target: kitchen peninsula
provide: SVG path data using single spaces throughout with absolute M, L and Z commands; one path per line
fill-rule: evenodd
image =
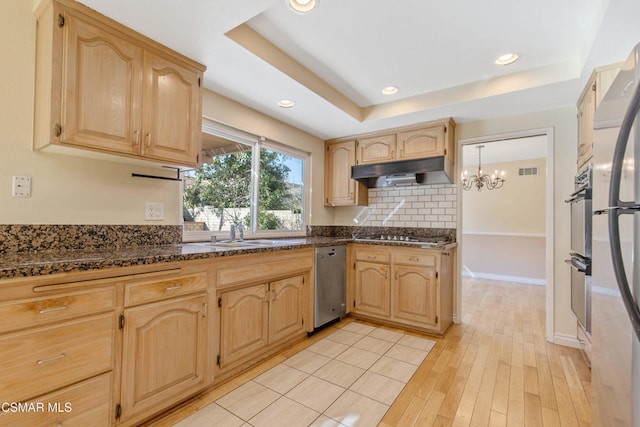
M 172 226 L 3 226 L 0 232 L 0 314 L 0 349 L 7 360 L 1 373 L 5 377 L 0 393 L 6 401 L 68 401 L 74 404 L 73 412 L 55 415 L 61 420 L 93 424 L 134 425 L 235 375 L 307 336 L 313 329 L 314 247 L 344 243 L 358 260 L 366 255 L 362 248 L 388 254 L 399 264 L 416 264 L 416 254 L 432 260 L 455 252 L 454 230 L 403 229 L 414 237 L 446 237 L 451 243 L 438 246 L 394 239 L 377 240 L 373 236 L 390 233 L 389 229 L 360 227 L 311 227 L 305 237 L 237 242 L 231 247 L 199 242 L 181 244 L 179 230 Z M 450 300 L 455 287 L 449 274 L 438 274 L 438 266 L 432 264 L 428 289 L 416 290 L 413 280 L 376 282 L 390 298 L 392 289 L 419 292 L 402 300 L 404 310 L 389 317 L 372 316 L 378 321 L 438 335 L 450 324 L 450 309 L 440 313 L 441 294 Z M 362 302 L 362 276 L 349 274 L 347 294 Z M 409 313 L 417 295 L 433 297 L 435 301 L 423 301 L 417 308 L 430 308 L 424 321 Z M 2 413 L 0 421 L 9 423 L 25 421 L 24 414 Z M 37 423 L 50 414 L 34 413 L 28 422 Z M 368 317 L 361 305 L 347 310 Z

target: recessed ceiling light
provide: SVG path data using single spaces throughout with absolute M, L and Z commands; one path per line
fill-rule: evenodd
M 510 54 L 505 54 L 499 57 L 495 60 L 495 64 L 498 65 L 507 65 L 512 63 L 518 60 L 519 59 L 519 55 L 514 53 L 508 53 Z
M 281 99 L 283 100 L 278 101 L 278 105 L 283 108 L 290 108 L 294 106 L 295 104 L 295 102 L 285 99 Z
M 311 11 L 316 5 L 316 0 L 287 0 L 290 6 L 293 10 L 297 12 L 304 13 Z
M 386 86 L 382 91 L 383 94 L 387 95 L 391 95 L 397 93 L 399 89 L 395 86 Z

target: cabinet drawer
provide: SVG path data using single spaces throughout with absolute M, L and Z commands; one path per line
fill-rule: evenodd
M 116 304 L 116 291 L 114 287 L 104 289 L 70 293 L 60 295 L 0 304 L 0 333 L 7 332 L 40 325 L 53 321 L 64 320 L 90 314 L 113 310 Z
M 125 294 L 125 306 L 132 306 L 178 296 L 185 295 L 197 292 L 206 291 L 207 287 L 206 272 L 197 274 L 166 279 L 132 283 L 126 285 Z
M 112 368 L 113 356 L 112 352 L 115 323 L 115 314 L 106 314 L 92 318 L 66 322 L 60 326 L 39 328 L 35 330 L 7 335 L 0 339 L 0 353 L 3 361 L 0 365 L 0 401 L 17 401 L 27 399 L 104 372 Z
M 15 406 L 9 406 L 7 410 L 0 411 L 0 425 L 11 426 L 97 426 L 109 424 L 110 412 L 111 374 L 107 373 L 65 388 L 56 392 L 41 396 L 29 402 L 28 410 L 21 409 Z
M 389 253 L 380 250 L 370 249 L 358 249 L 356 252 L 356 260 L 359 261 L 373 262 L 384 263 L 389 263 L 390 257 Z
M 437 264 L 438 255 L 433 253 L 400 252 L 402 253 L 393 253 L 393 259 L 395 264 L 414 265 L 425 267 L 431 267 L 435 268 Z

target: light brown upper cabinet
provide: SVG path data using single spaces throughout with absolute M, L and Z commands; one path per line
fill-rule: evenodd
M 93 152 L 111 154 L 182 166 L 198 166 L 200 161 L 201 141 L 201 81 L 205 67 L 71 0 L 52 0 L 45 2 L 37 22 L 36 91 L 34 148 L 55 147 L 64 151 L 64 147 L 85 149 Z
M 594 70 L 579 99 L 577 105 L 578 136 L 577 159 L 577 169 L 579 170 L 593 157 L 593 130 L 594 126 L 595 112 L 607 91 L 610 87 L 621 68 L 621 64 L 612 64 L 608 66 L 598 68 Z
M 453 148 L 453 138 L 447 139 L 447 125 L 439 125 L 413 130 L 398 133 L 397 160 L 401 160 L 430 157 L 449 154 Z
M 327 142 L 325 156 L 325 206 L 343 206 L 368 205 L 368 192 L 366 187 L 351 178 L 351 167 L 356 164 L 356 144 L 355 140 L 351 140 L 334 143 Z
M 386 130 L 381 132 L 342 138 L 325 141 L 325 206 L 345 206 L 368 205 L 368 192 L 365 186 L 351 178 L 351 167 L 357 165 L 442 156 L 446 156 L 451 162 L 455 164 L 455 143 L 454 136 L 455 122 L 450 118 L 426 123 L 413 126 Z
M 357 163 L 360 164 L 377 163 L 395 160 L 396 148 L 396 134 L 390 134 L 357 139 Z
M 383 162 L 440 156 L 444 155 L 453 162 L 455 151 L 454 130 L 455 124 L 452 119 L 419 124 L 414 126 L 387 130 L 382 133 L 362 135 L 356 138 L 356 164 L 383 163 Z

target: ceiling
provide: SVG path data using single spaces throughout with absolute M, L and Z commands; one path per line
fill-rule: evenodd
M 350 135 L 452 116 L 459 123 L 574 105 L 593 67 L 624 60 L 631 49 L 640 39 L 640 28 L 637 24 L 640 8 L 638 0 L 539 0 L 535 2 L 516 2 L 509 0 L 457 0 L 442 2 L 427 0 L 319 0 L 316 9 L 305 15 L 292 12 L 286 0 L 187 0 L 177 3 L 173 0 L 80 0 L 86 5 L 206 65 L 204 87 L 323 139 Z M 507 52 L 519 53 L 520 60 L 508 66 L 496 66 L 493 60 Z M 394 96 L 382 95 L 381 90 L 391 84 L 400 88 Z M 279 99 L 292 99 L 296 106 L 286 109 L 276 106 Z
M 492 164 L 546 158 L 547 156 L 547 135 L 533 136 L 479 143 L 462 145 L 461 161 L 464 168 L 471 165 L 478 166 L 478 147 L 482 145 L 482 164 Z

